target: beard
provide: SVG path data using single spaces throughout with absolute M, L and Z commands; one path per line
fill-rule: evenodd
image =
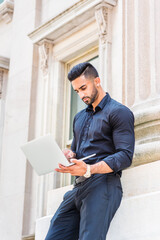
M 86 105 L 91 105 L 93 103 L 95 103 L 93 102 L 97 99 L 98 95 L 98 91 L 94 85 L 93 84 L 93 89 L 91 95 L 89 96 L 84 96 L 82 99 Z

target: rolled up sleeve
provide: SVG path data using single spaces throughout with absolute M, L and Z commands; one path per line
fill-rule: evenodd
M 120 171 L 130 166 L 131 165 L 134 151 L 135 140 L 134 131 L 134 116 L 133 114 L 127 107 L 123 106 L 113 111 L 110 115 L 110 123 L 112 128 L 113 138 L 113 142 L 115 149 L 115 153 L 110 155 L 103 159 L 104 162 L 109 165 L 109 166 L 115 173 Z

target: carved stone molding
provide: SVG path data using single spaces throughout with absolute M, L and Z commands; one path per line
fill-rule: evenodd
M 159 105 L 156 106 L 148 107 L 148 109 L 142 109 L 138 112 L 136 112 L 134 113 L 135 117 L 135 132 L 136 140 L 137 144 L 143 144 L 149 142 L 151 142 L 160 141 L 160 110 Z
M 98 27 L 99 35 L 100 40 L 102 44 L 105 44 L 106 42 L 111 40 L 111 33 L 110 28 L 111 30 L 110 21 L 110 15 L 111 7 L 110 7 L 106 4 L 98 4 L 100 5 L 96 6 L 95 11 L 95 16 Z
M 3 87 L 4 77 L 4 73 L 7 72 L 8 72 L 9 68 L 9 59 L 4 57 L 1 57 L 0 55 L 0 100 L 2 97 Z
M 9 70 L 9 59 L 4 57 L 0 56 L 0 69 Z
M 35 237 L 33 236 L 30 236 L 26 237 L 22 237 L 22 240 L 35 240 Z
M 45 39 L 39 42 L 39 47 L 40 63 L 40 68 L 42 72 L 44 77 L 46 77 L 48 75 L 49 71 L 49 65 L 50 53 L 50 49 L 51 49 L 53 45 L 52 41 Z
M 38 43 L 41 40 L 45 38 L 53 40 L 54 42 L 65 39 L 66 37 L 87 25 L 95 20 L 95 7 L 100 5 L 101 4 L 109 8 L 116 6 L 117 2 L 117 0 L 81 0 L 65 11 L 56 16 L 40 26 L 28 35 L 32 40 L 34 43 Z
M 144 108 L 137 110 L 139 111 L 134 112 L 135 118 L 135 134 L 136 140 L 135 153 L 133 161 L 133 166 L 135 166 L 151 162 L 156 161 L 160 159 L 160 111 L 159 104 L 155 105 L 157 106 L 151 106 L 147 108 L 143 109 Z M 158 98 L 157 101 L 158 103 Z
M 108 13 L 108 9 L 106 7 L 102 6 L 101 7 L 96 9 L 95 14 L 96 19 L 98 27 L 99 34 L 100 40 L 101 40 L 102 44 L 105 44 L 107 39 L 107 27 Z
M 4 70 L 0 69 L 0 100 L 2 96 L 3 82 Z
M 5 0 L 4 2 L 0 4 L 0 21 L 3 20 L 6 22 L 4 23 L 9 23 L 12 19 L 14 8 L 14 2 L 11 0 Z

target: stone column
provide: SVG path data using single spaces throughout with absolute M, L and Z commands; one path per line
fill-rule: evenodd
M 48 109 L 49 107 L 48 102 L 51 100 L 48 98 L 52 97 L 48 94 L 50 93 L 50 88 L 51 82 L 50 77 L 52 57 L 52 50 L 53 46 L 52 41 L 50 41 L 46 39 L 45 39 L 40 42 L 39 43 L 39 51 L 40 69 L 40 87 L 41 91 L 40 91 L 42 95 L 40 96 L 39 100 L 41 100 L 41 121 L 40 134 L 45 134 L 45 133 L 50 130 L 47 128 L 48 124 L 47 125 L 48 113 Z
M 125 75 L 125 104 L 129 106 L 134 111 L 135 117 L 136 150 L 133 164 L 138 165 L 159 160 L 160 160 L 160 106 L 160 90 L 160 73 L 159 69 L 160 55 L 160 49 L 159 45 L 160 37 L 160 31 L 158 25 L 158 15 L 160 11 L 160 5 L 159 1 L 152 1 L 148 0 L 144 1 L 133 0 L 129 1 L 125 1 L 125 16 L 126 20 L 125 41 L 125 47 L 126 57 L 125 64 L 126 68 Z
M 37 100 L 37 104 L 36 109 L 37 107 L 36 122 L 36 130 L 35 134 L 37 137 L 40 136 L 44 135 L 51 132 L 51 119 L 52 121 L 51 114 L 51 109 L 53 98 L 52 88 L 53 80 L 51 76 L 52 72 L 52 67 L 53 61 L 52 56 L 53 42 L 47 39 L 45 39 L 39 42 L 39 79 L 38 83 Z M 49 185 L 53 185 L 53 181 L 54 177 L 53 174 L 52 174 L 44 176 L 40 176 L 38 180 L 39 181 L 38 188 L 38 193 L 37 212 L 37 216 L 38 218 L 44 216 L 46 213 L 46 209 L 47 193 L 50 187 L 52 188 L 54 187 Z
M 2 148 L 3 134 L 4 122 L 5 106 L 6 87 L 7 85 L 7 78 L 9 67 L 9 60 L 8 58 L 0 57 L 0 162 L 1 164 L 2 152 Z
M 3 85 L 3 80 L 4 70 L 0 68 L 0 165 L 1 167 L 1 162 L 2 148 L 2 140 L 3 136 L 2 138 L 3 127 L 3 123 L 2 108 L 2 102 L 1 98 L 2 100 Z
M 112 7 L 107 4 L 104 3 L 97 5 L 95 9 L 95 15 L 98 27 L 99 37 L 99 72 L 102 84 L 103 87 L 105 91 L 111 91 L 111 11 Z
M 0 100 L 2 96 L 3 80 L 4 70 L 2 69 L 0 69 Z

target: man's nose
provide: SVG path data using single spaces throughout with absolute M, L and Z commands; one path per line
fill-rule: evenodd
M 85 95 L 84 92 L 79 92 L 79 96 L 82 100 Z

